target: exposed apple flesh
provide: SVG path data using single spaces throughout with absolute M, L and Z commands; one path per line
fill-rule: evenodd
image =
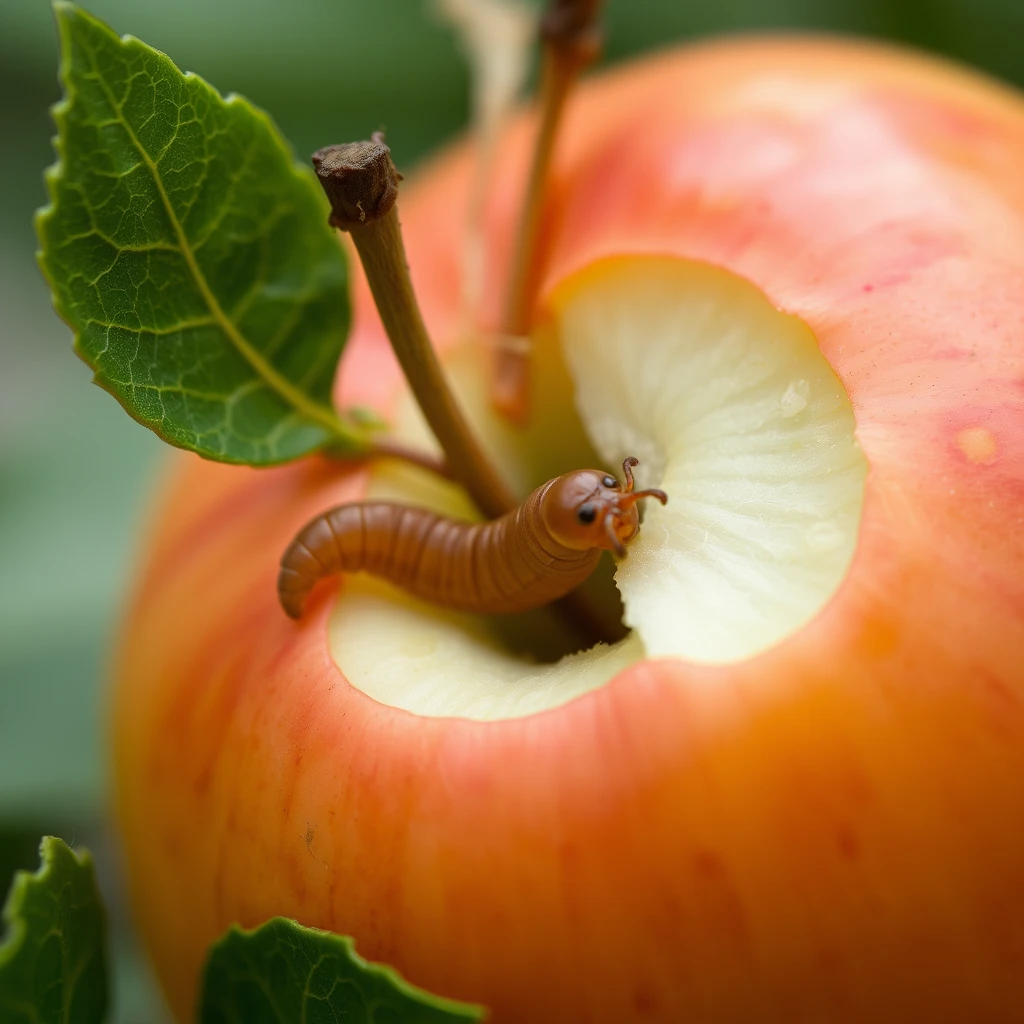
M 584 427 L 608 467 L 618 467 L 627 453 L 642 457 L 636 476 L 643 486 L 662 486 L 672 495 L 668 507 L 649 504 L 642 531 L 616 573 L 632 635 L 612 647 L 601 645 L 548 666 L 527 666 L 470 616 L 445 614 L 376 584 L 346 580 L 330 621 L 331 650 L 346 679 L 376 699 L 421 714 L 451 714 L 484 719 L 526 714 L 556 706 L 607 681 L 631 663 L 652 655 L 721 663 L 746 658 L 782 639 L 807 621 L 839 586 L 853 554 L 867 466 L 855 442 L 853 413 L 842 386 L 804 324 L 775 310 L 751 285 L 722 270 L 667 257 L 625 257 L 599 263 L 565 282 L 551 299 L 554 323 L 537 332 L 536 412 L 528 437 L 516 437 L 494 419 L 487 402 L 487 360 L 470 351 L 455 360 L 465 406 L 524 490 L 555 469 L 589 464 L 558 349 L 563 348 Z M 464 512 L 464 499 L 385 465 L 371 479 L 369 491 L 446 511 Z M 407 398 L 397 418 L 398 432 L 417 445 L 431 444 L 429 435 Z
M 676 656 L 703 662 L 725 662 L 750 657 L 802 626 L 836 589 L 850 564 L 860 519 L 866 464 L 854 438 L 854 419 L 848 396 L 805 325 L 776 311 L 758 290 L 719 270 L 650 258 L 610 261 L 566 283 L 553 298 L 583 420 L 599 451 L 613 465 L 629 452 L 642 455 L 655 482 L 674 496 L 670 508 L 650 504 L 642 538 L 616 574 L 626 608 L 625 622 L 635 628 L 649 657 Z
M 161 978 L 182 1021 L 190 1018 L 205 949 L 235 919 L 252 926 L 277 913 L 355 936 L 362 954 L 391 963 L 427 989 L 491 1005 L 495 1024 L 665 1022 L 1015 1022 L 1024 1018 L 1024 267 L 1024 105 L 1016 95 L 946 66 L 862 45 L 777 41 L 730 43 L 666 55 L 587 85 L 568 116 L 542 254 L 544 281 L 536 322 L 558 333 L 568 354 L 572 282 L 583 290 L 605 257 L 657 255 L 706 263 L 752 283 L 774 307 L 806 323 L 849 397 L 868 471 L 855 554 L 836 591 L 804 625 L 752 657 L 701 664 L 680 658 L 644 660 L 580 697 L 541 713 L 484 721 L 414 714 L 367 697 L 339 672 L 329 645 L 330 588 L 297 626 L 280 612 L 274 591 L 277 558 L 299 526 L 320 510 L 367 493 L 367 473 L 314 462 L 261 473 L 182 460 L 159 508 L 120 648 L 113 728 L 116 792 L 134 907 Z M 404 187 L 400 207 L 414 279 L 434 338 L 455 358 L 461 311 L 457 216 L 469 195 L 470 153 L 448 153 Z M 367 293 L 357 286 L 355 331 L 340 377 L 340 397 L 393 413 L 400 380 Z M 528 140 L 522 124 L 505 139 L 487 225 L 489 324 L 495 324 Z M 778 375 L 776 407 L 808 414 L 817 396 L 812 370 Z M 564 469 L 559 435 L 531 442 L 538 477 Z M 684 478 L 665 513 L 694 504 Z M 656 540 L 654 508 L 639 542 Z

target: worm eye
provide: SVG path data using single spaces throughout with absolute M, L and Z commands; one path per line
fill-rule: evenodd
M 578 508 L 577 513 L 577 519 L 582 524 L 590 524 L 594 522 L 596 517 L 596 509 L 594 505 L 590 503 L 585 503 Z
M 604 487 L 609 488 L 618 488 L 618 481 L 614 478 L 609 475 L 605 476 L 602 482 Z

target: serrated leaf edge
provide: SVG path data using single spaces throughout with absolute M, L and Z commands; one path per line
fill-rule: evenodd
M 167 60 L 186 80 L 194 80 L 228 106 L 243 104 L 277 137 L 280 133 L 268 113 L 234 92 L 224 96 L 201 76 L 190 71 L 182 72 L 167 54 L 130 34 L 119 35 L 103 21 L 69 0 L 54 0 L 52 5 L 61 45 L 59 72 L 63 95 L 49 110 L 58 132 L 51 139 L 57 159 L 43 172 L 49 202 L 34 213 L 34 225 L 39 245 L 36 254 L 37 263 L 50 291 L 55 311 L 72 330 L 74 349 L 94 372 L 93 381 L 114 396 L 129 415 L 174 447 L 193 450 L 162 431 L 152 421 L 145 421 L 107 386 L 96 367 L 82 355 L 81 334 L 63 306 L 45 263 L 43 228 L 47 221 L 56 214 L 56 190 L 64 169 L 63 137 L 65 118 L 73 100 L 74 89 L 71 80 L 70 51 L 65 34 L 70 31 L 70 18 L 77 17 L 93 24 L 121 44 L 139 44 Z M 122 124 L 153 177 L 183 257 L 217 325 L 258 374 L 286 401 L 298 411 L 323 427 L 332 435 L 319 447 L 335 447 L 340 443 L 348 451 L 357 451 L 365 447 L 365 438 L 346 425 L 333 409 L 312 401 L 278 372 L 253 348 L 224 313 L 196 262 L 179 221 L 170 205 L 162 182 L 149 156 L 140 145 L 130 125 L 122 119 Z M 312 181 L 302 165 L 292 159 L 291 172 L 304 187 L 312 188 Z M 245 460 L 224 458 L 219 461 L 247 464 Z
M 325 936 L 340 943 L 351 961 L 362 970 L 387 979 L 403 995 L 423 1002 L 432 1007 L 449 1013 L 462 1015 L 466 1021 L 487 1021 L 490 1012 L 482 1005 L 452 999 L 437 995 L 410 982 L 395 968 L 389 965 L 367 960 L 356 951 L 354 938 L 314 927 L 303 925 L 295 919 L 277 916 L 254 928 L 245 928 L 235 923 L 210 947 L 207 957 L 207 970 L 212 961 L 213 953 L 235 939 L 246 939 L 272 926 L 288 925 L 309 933 Z M 466 1013 L 478 1013 L 477 1018 L 467 1017 Z
M 92 857 L 88 851 L 77 853 L 58 837 L 44 835 L 40 844 L 40 866 L 36 871 L 20 870 L 15 872 L 0 918 L 6 928 L 6 933 L 0 942 L 0 969 L 6 967 L 21 950 L 27 935 L 26 924 L 21 914 L 23 904 L 33 884 L 47 884 L 57 867 L 57 859 L 65 853 L 78 865 L 86 869 L 92 874 L 95 885 L 95 871 Z
M 73 858 L 83 866 L 92 868 L 92 859 L 88 851 L 78 855 L 58 838 L 44 835 L 40 844 L 40 867 L 34 871 L 22 869 L 15 872 L 0 917 L 9 929 L 0 946 L 0 967 L 4 966 L 19 947 L 24 937 L 25 921 L 16 915 L 20 913 L 30 882 L 46 883 L 56 868 L 56 858 L 60 849 L 65 846 Z

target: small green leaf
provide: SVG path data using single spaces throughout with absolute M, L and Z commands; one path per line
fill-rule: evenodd
M 169 442 L 221 461 L 266 464 L 289 460 L 325 446 L 353 449 L 359 436 L 338 418 L 331 404 L 331 387 L 350 321 L 344 255 L 326 221 L 327 207 L 311 169 L 300 167 L 268 117 L 237 96 L 223 98 L 200 77 L 181 73 L 166 56 L 131 37 L 118 38 L 105 24 L 70 3 L 57 2 L 54 7 L 61 41 L 64 100 L 54 108 L 58 163 L 46 173 L 52 203 L 37 216 L 41 266 L 52 287 L 56 309 L 75 331 L 75 350 L 94 370 L 96 382 L 113 394 L 131 415 Z
M 442 1024 L 483 1020 L 486 1014 L 482 1008 L 434 996 L 409 984 L 392 968 L 366 962 L 355 953 L 351 938 L 301 926 L 285 918 L 275 918 L 253 931 L 232 928 L 211 949 L 205 971 L 199 1015 L 200 1024 L 366 1024 Z
M 98 1024 L 105 1019 L 108 1000 L 108 977 L 105 948 L 106 924 L 89 854 L 76 855 L 62 840 L 47 836 L 40 846 L 42 865 L 37 873 L 17 872 L 2 916 L 8 933 L 0 949 L 0 1019 L 6 1024 Z

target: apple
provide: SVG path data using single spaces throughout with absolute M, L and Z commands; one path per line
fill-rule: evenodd
M 574 97 L 557 153 L 532 338 L 536 359 L 534 419 L 521 433 L 488 412 L 487 376 L 530 131 L 523 119 L 503 139 L 487 217 L 488 271 L 481 337 L 461 334 L 459 229 L 474 157 L 468 144 L 444 153 L 404 186 L 399 205 L 415 283 L 431 330 L 479 430 L 520 493 L 558 471 L 638 455 L 641 484 L 665 487 L 670 505 L 653 507 L 617 576 L 630 636 L 550 664 L 528 662 L 481 621 L 436 611 L 358 576 L 321 589 L 298 625 L 278 608 L 274 585 L 278 556 L 305 520 L 334 504 L 383 493 L 453 511 L 468 511 L 462 495 L 411 467 L 307 462 L 265 472 L 179 459 L 158 503 L 120 646 L 112 713 L 117 807 L 135 913 L 175 1013 L 189 1019 L 206 950 L 232 921 L 253 926 L 276 914 L 354 936 L 362 955 L 393 964 L 415 983 L 448 996 L 480 1001 L 502 1022 L 1018 1021 L 1024 1019 L 1024 167 L 1024 102 L 996 84 L 938 62 L 861 43 L 776 39 L 729 41 L 664 54 L 591 81 Z M 374 405 L 402 436 L 427 443 L 362 281 L 356 281 L 354 333 L 339 373 L 338 402 Z

